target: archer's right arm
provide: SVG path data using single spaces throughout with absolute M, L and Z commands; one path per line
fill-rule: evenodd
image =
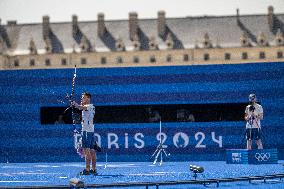
M 80 110 L 86 110 L 87 108 L 87 107 L 79 104 L 74 101 L 73 102 L 72 100 L 71 105 Z

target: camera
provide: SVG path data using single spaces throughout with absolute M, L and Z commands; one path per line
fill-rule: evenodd
M 250 104 L 249 109 L 250 112 L 254 112 L 255 108 L 252 104 L 251 106 Z

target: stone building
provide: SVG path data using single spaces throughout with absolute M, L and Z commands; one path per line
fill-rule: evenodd
M 215 16 L 172 18 L 166 18 L 166 11 L 159 11 L 156 19 L 139 19 L 137 12 L 129 12 L 129 20 L 106 20 L 104 13 L 98 13 L 97 21 L 79 21 L 78 16 L 73 15 L 71 22 L 52 23 L 49 16 L 43 16 L 42 23 L 34 24 L 19 24 L 15 21 L 8 21 L 6 25 L 0 23 L 0 69 L 4 70 L 11 69 L 33 69 L 64 68 L 73 67 L 76 63 L 77 67 L 114 67 L 159 66 L 207 64 L 224 64 L 239 63 L 260 62 L 283 61 L 284 41 L 284 13 L 278 14 L 274 13 L 274 8 L 270 6 L 267 13 L 262 15 L 240 15 L 238 9 L 235 16 Z

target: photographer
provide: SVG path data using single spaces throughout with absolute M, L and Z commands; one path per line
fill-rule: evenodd
M 263 147 L 261 139 L 261 125 L 260 120 L 264 119 L 263 118 L 263 109 L 261 105 L 256 103 L 256 95 L 254 94 L 250 94 L 249 96 L 249 100 L 250 104 L 246 107 L 245 114 L 245 120 L 247 121 L 246 126 L 246 133 L 247 145 L 247 149 L 250 150 L 252 149 L 252 140 L 256 140 L 256 143 L 258 147 L 258 149 L 263 149 Z

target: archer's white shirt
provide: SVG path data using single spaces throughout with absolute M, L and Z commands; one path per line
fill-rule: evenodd
M 246 124 L 246 128 L 261 128 L 261 126 L 260 119 L 258 118 L 256 119 L 252 119 L 248 120 Z M 258 116 L 261 114 L 263 114 L 263 110 L 262 106 L 256 103 L 256 104 L 253 105 L 255 107 L 254 114 L 256 114 Z M 249 117 L 253 114 L 251 113 L 253 112 L 249 111 L 249 107 L 252 105 L 249 105 L 246 108 L 245 112 Z
M 94 126 L 93 121 L 95 113 L 95 106 L 92 104 L 88 104 L 83 106 L 88 108 L 86 110 L 82 110 L 82 123 L 81 121 L 82 127 L 82 131 L 93 132 L 94 132 Z

